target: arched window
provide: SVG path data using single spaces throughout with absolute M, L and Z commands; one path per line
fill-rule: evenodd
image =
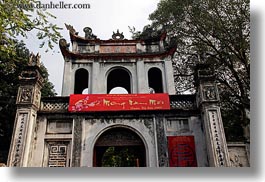
M 85 92 L 88 92 L 88 86 L 89 74 L 87 70 L 82 68 L 77 70 L 76 69 L 75 76 L 75 81 L 74 90 L 74 94 L 83 94 L 81 93 L 85 94 Z
M 107 80 L 107 93 L 131 93 L 131 81 L 130 77 L 129 72 L 121 68 L 115 68 L 117 69 L 113 69 L 108 75 Z M 127 92 L 124 91 L 126 90 Z
M 161 70 L 158 68 L 151 68 L 150 70 L 149 68 L 148 75 L 148 84 L 149 82 L 150 93 L 163 93 L 163 89 L 162 74 Z

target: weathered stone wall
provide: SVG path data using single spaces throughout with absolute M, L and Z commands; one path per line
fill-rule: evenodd
M 93 157 L 94 147 L 97 140 L 104 132 L 117 127 L 131 130 L 139 136 L 145 145 L 146 167 L 165 167 L 169 166 L 167 140 L 167 136 L 194 136 L 195 141 L 197 162 L 198 166 L 208 166 L 206 147 L 201 120 L 196 116 L 181 115 L 173 112 L 168 114 L 150 113 L 143 114 L 137 113 L 122 113 L 118 114 L 112 113 L 94 114 L 90 115 L 86 114 L 60 114 L 42 113 L 38 115 L 34 136 L 34 141 L 32 144 L 29 162 L 29 166 L 41 167 L 52 166 L 81 167 L 93 167 Z M 187 121 L 183 126 L 183 121 Z M 53 153 L 49 152 L 53 149 Z
M 161 144 L 160 144 L 164 149 L 164 153 L 167 153 L 167 142 L 166 137 L 169 136 L 194 136 L 195 148 L 197 163 L 198 167 L 202 167 L 209 166 L 207 158 L 207 150 L 205 141 L 205 137 L 203 129 L 201 120 L 196 116 L 183 116 L 179 115 L 181 116 L 170 116 L 162 117 L 158 125 L 158 132 L 160 132 L 160 135 L 163 135 L 162 131 L 164 130 L 165 136 L 159 137 L 164 139 L 165 140 L 161 140 Z M 160 160 L 161 162 L 160 166 L 167 166 L 165 162 L 163 163 L 164 160 L 168 162 L 168 153 L 165 158 Z
M 228 149 L 229 153 L 230 161 L 232 167 L 250 167 L 249 155 L 247 151 L 248 151 L 247 148 L 248 146 L 246 144 L 242 143 L 228 143 Z
M 54 145 L 53 146 L 57 143 L 59 144 L 63 142 L 68 142 L 69 146 L 69 148 L 72 141 L 73 126 L 73 122 L 72 120 L 68 118 L 64 118 L 56 116 L 50 117 L 49 115 L 47 116 L 40 116 L 37 118 L 35 131 L 34 134 L 34 142 L 32 143 L 31 150 L 31 157 L 29 160 L 29 167 L 47 167 L 49 162 L 49 150 L 51 150 L 51 145 Z M 70 154 L 69 149 L 67 149 L 68 158 L 72 158 Z M 70 166 L 68 160 L 67 163 L 66 167 Z

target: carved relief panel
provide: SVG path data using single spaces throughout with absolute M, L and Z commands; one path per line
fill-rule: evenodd
M 96 146 L 134 146 L 143 145 L 143 143 L 142 141 L 137 134 L 134 133 L 129 130 L 116 128 L 117 129 L 112 129 L 112 132 L 107 132 L 102 135 L 97 141 Z
M 250 167 L 250 165 L 247 154 L 246 145 L 242 143 L 243 144 L 236 144 L 230 143 L 232 144 L 228 144 L 229 157 L 230 159 L 231 167 Z
M 20 87 L 19 90 L 19 96 L 17 100 L 17 103 L 31 103 L 33 98 L 32 99 L 33 93 L 33 87 Z
M 212 109 L 207 111 L 209 122 L 210 131 L 212 147 L 213 147 L 213 154 L 218 166 L 227 166 L 227 155 L 225 137 L 220 127 L 222 127 L 218 113 L 218 111 L 214 109 Z
M 71 155 L 72 141 L 73 125 L 73 121 L 69 119 L 64 120 L 60 119 L 48 119 L 47 122 L 45 135 L 44 142 L 45 140 L 44 151 L 43 166 L 46 167 L 70 167 L 71 165 Z
M 202 85 L 201 88 L 202 97 L 202 101 L 219 101 L 219 96 L 217 90 L 216 85 Z
M 22 165 L 21 162 L 21 158 L 23 153 L 24 147 L 23 147 L 24 145 L 26 125 L 27 125 L 28 113 L 20 113 L 18 116 L 15 133 L 16 133 L 13 140 L 13 152 L 10 163 L 11 166 L 18 167 Z
M 157 142 L 158 153 L 159 159 L 159 167 L 168 167 L 169 165 L 168 153 L 167 144 L 167 140 L 165 130 L 164 123 L 164 119 L 162 118 L 157 118 L 156 123 Z
M 35 92 L 34 104 L 38 109 L 40 106 L 41 92 L 42 91 L 38 90 Z
M 45 167 L 70 167 L 70 141 L 46 141 L 45 155 L 44 166 Z
M 39 88 L 38 90 L 37 86 L 34 90 L 34 87 L 30 86 L 22 86 L 20 87 L 19 87 L 17 100 L 17 104 L 32 104 L 36 107 L 39 108 L 40 106 L 41 92 Z

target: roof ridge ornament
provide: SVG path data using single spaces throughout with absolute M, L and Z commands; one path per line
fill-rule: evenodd
M 29 57 L 28 64 L 30 66 L 36 66 L 40 67 L 41 63 L 41 59 L 40 61 L 41 56 L 40 56 L 39 52 L 35 55 L 32 51 Z
M 78 31 L 77 33 L 76 31 L 73 27 L 72 25 L 68 24 L 65 23 L 65 25 L 68 31 L 69 29 L 70 33 L 75 34 L 73 35 L 78 35 Z
M 123 40 L 124 38 L 123 32 L 120 33 L 119 30 L 118 28 L 116 33 L 114 32 L 113 31 L 112 39 L 117 40 Z
M 65 48 L 67 50 L 69 50 L 70 44 L 71 43 L 66 43 L 68 42 L 64 39 L 60 39 L 59 42 L 59 46 Z
M 92 29 L 89 27 L 84 27 L 86 28 L 83 28 L 84 33 L 85 31 L 85 39 L 97 39 L 97 36 L 92 33 Z

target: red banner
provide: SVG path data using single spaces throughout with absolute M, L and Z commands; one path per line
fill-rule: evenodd
M 196 153 L 195 150 L 194 137 L 192 136 L 169 136 L 167 137 L 168 141 L 169 159 L 169 166 L 172 167 L 197 167 Z
M 168 94 L 75 94 L 70 96 L 69 106 L 68 110 L 71 112 L 76 112 L 97 111 L 111 111 L 134 110 L 170 110 L 170 105 L 169 98 Z

